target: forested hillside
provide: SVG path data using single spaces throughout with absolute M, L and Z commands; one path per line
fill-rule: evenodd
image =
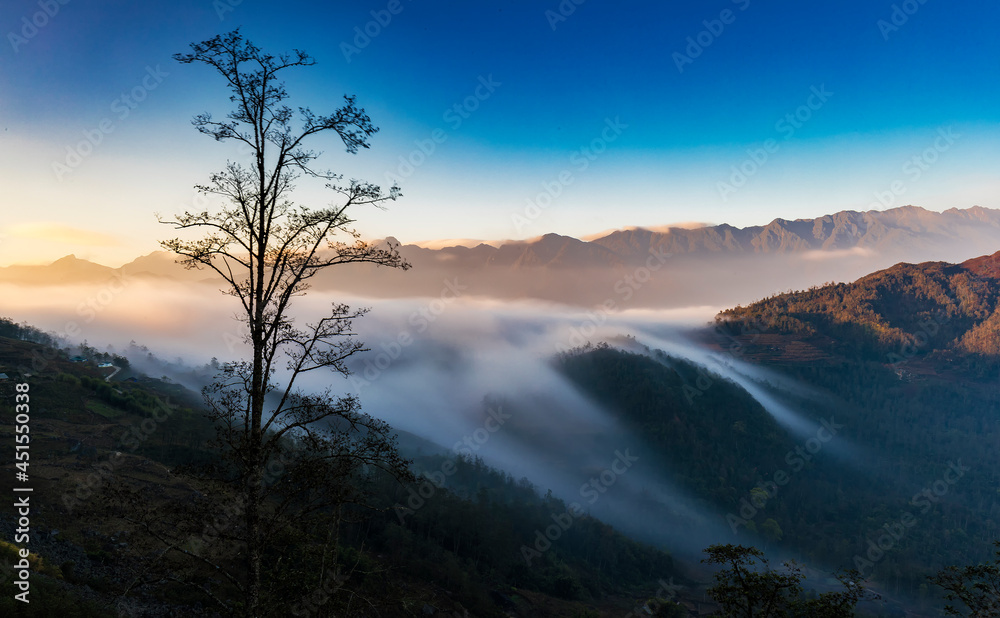
M 823 547 L 822 554 L 838 560 L 850 559 L 853 552 L 866 558 L 866 544 L 910 512 L 917 520 L 887 551 L 874 550 L 873 577 L 891 590 L 921 598 L 929 592 L 923 576 L 946 563 L 978 563 L 988 558 L 990 543 L 1000 537 L 1000 459 L 995 445 L 1000 437 L 1000 388 L 1000 306 L 1000 253 L 959 263 L 900 264 L 855 281 L 774 296 L 720 313 L 714 332 L 703 339 L 743 360 L 771 368 L 821 390 L 835 407 L 844 433 L 857 447 L 855 465 L 810 474 L 808 492 L 789 486 L 789 499 L 780 498 L 778 521 L 785 533 L 785 542 L 798 547 Z M 788 532 L 801 529 L 803 536 L 793 542 Z
M 268 586 L 287 587 L 302 615 L 325 616 L 360 615 L 362 605 L 383 616 L 470 613 L 476 616 L 523 616 L 621 615 L 656 591 L 659 580 L 677 573 L 670 555 L 626 538 L 607 525 L 585 515 L 573 518 L 558 542 L 526 561 L 522 547 L 535 547 L 538 534 L 567 512 L 567 505 L 524 480 L 517 480 L 478 461 L 456 456 L 418 455 L 413 468 L 420 475 L 416 483 L 402 485 L 385 475 L 353 480 L 373 495 L 375 510 L 348 506 L 330 522 L 339 522 L 338 555 L 325 557 L 312 551 L 314 536 L 325 537 L 332 530 L 293 529 L 275 530 L 286 542 L 299 545 L 302 563 L 268 571 Z M 121 611 L 163 615 L 216 615 L 204 595 L 184 584 L 213 580 L 211 571 L 179 571 L 170 563 L 156 565 L 159 581 L 148 581 L 149 553 L 156 544 L 113 496 L 120 486 L 139 491 L 148 510 L 167 521 L 173 516 L 173 505 L 209 491 L 198 471 L 215 460 L 207 442 L 215 435 L 200 409 L 200 397 L 178 385 L 127 372 L 112 381 L 92 362 L 70 362 L 67 352 L 23 339 L 51 341 L 31 327 L 4 321 L 1 326 L 14 338 L 0 336 L 0 365 L 8 374 L 1 407 L 9 420 L 13 380 L 28 380 L 32 396 L 32 475 L 37 512 L 33 519 L 34 593 L 27 615 L 112 616 Z M 342 570 L 336 589 L 326 590 L 319 580 L 324 568 Z M 1 607 L 11 611 L 15 589 L 10 577 L 3 577 Z M 219 522 L 218 512 L 191 528 L 196 538 Z M 13 425 L 2 424 L 0 433 L 5 445 L 13 444 Z M 11 533 L 15 522 L 3 518 L 0 529 Z M 11 562 L 13 545 L 0 548 Z M 228 595 L 223 585 L 215 592 Z
M 864 361 L 780 367 L 782 372 L 818 389 L 822 399 L 802 399 L 785 392 L 784 400 L 809 418 L 832 420 L 840 428 L 829 444 L 810 456 L 807 440 L 783 430 L 746 392 L 716 376 L 710 388 L 698 389 L 698 369 L 681 359 L 642 355 L 603 347 L 560 359 L 565 371 L 596 397 L 601 398 L 663 454 L 666 472 L 698 494 L 719 518 L 738 517 L 732 540 L 798 556 L 814 567 L 832 569 L 859 566 L 890 599 L 934 597 L 925 579 L 946 564 L 963 564 L 988 558 L 990 542 L 1000 535 L 1000 501 L 995 490 L 1000 482 L 1000 458 L 994 445 L 1000 434 L 1000 394 L 993 384 L 964 384 L 942 379 L 901 380 L 890 366 Z M 919 522 L 870 561 L 868 540 L 877 538 L 909 511 Z M 746 505 L 781 473 L 790 479 L 773 495 L 764 493 L 749 514 Z M 943 495 L 918 496 L 947 475 L 952 481 Z M 959 478 L 948 472 L 951 464 L 967 467 Z M 685 398 L 685 387 L 704 395 Z
M 717 319 L 723 324 L 752 323 L 769 332 L 826 342 L 825 348 L 872 360 L 878 359 L 894 363 L 940 350 L 966 355 L 968 361 L 987 361 L 1000 355 L 1000 316 L 997 309 L 1000 296 L 1000 253 L 957 264 L 930 262 L 919 264 L 900 264 L 849 283 L 831 284 L 799 292 L 782 294 L 722 312 Z

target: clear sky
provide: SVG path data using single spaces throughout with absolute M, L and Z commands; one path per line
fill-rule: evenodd
M 351 157 L 333 140 L 317 142 L 327 167 L 373 181 L 398 179 L 405 195 L 386 212 L 359 213 L 359 230 L 369 237 L 394 236 L 405 242 L 442 238 L 525 239 L 551 231 L 580 237 L 611 228 L 696 221 L 748 225 L 828 213 L 913 204 L 936 210 L 974 206 L 1000 207 L 1000 38 L 996 34 L 1000 5 L 984 0 L 952 2 L 941 0 L 805 2 L 752 0 L 684 2 L 375 0 L 324 4 L 294 0 L 177 0 L 169 3 L 117 0 L 5 0 L 0 7 L 0 163 L 4 189 L 0 241 L 0 264 L 46 262 L 70 253 L 114 266 L 156 249 L 169 230 L 155 222 L 154 211 L 169 215 L 193 203 L 193 185 L 241 154 L 196 132 L 189 119 L 200 111 L 227 112 L 227 93 L 220 77 L 201 65 L 179 65 L 170 56 L 197 42 L 236 28 L 267 51 L 307 50 L 319 64 L 288 75 L 293 104 L 331 112 L 344 93 L 355 94 L 381 129 L 369 150 Z M 324 193 L 304 185 L 299 196 L 306 205 L 326 203 Z

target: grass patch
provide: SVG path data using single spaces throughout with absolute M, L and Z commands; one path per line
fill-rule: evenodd
M 92 412 L 109 419 L 116 419 L 125 415 L 124 411 L 117 409 L 97 400 L 89 399 L 86 403 L 86 408 Z

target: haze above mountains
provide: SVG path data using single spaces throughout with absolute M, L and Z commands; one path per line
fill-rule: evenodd
M 433 249 L 411 244 L 398 247 L 414 268 L 405 272 L 351 264 L 313 279 L 314 288 L 377 298 L 437 296 L 450 284 L 465 296 L 501 299 L 535 299 L 588 306 L 613 302 L 617 308 L 717 306 L 746 302 L 792 288 L 802 288 L 832 280 L 848 281 L 899 262 L 962 261 L 1000 249 L 1000 210 L 978 207 L 933 212 L 912 205 L 883 211 L 842 211 L 816 219 L 774 220 L 767 225 L 738 228 L 726 224 L 653 230 L 638 228 L 615 231 L 589 241 L 551 233 L 532 240 Z M 168 252 L 157 251 L 115 269 L 68 256 L 46 266 L 11 266 L 0 269 L 0 282 L 22 285 L 98 284 L 119 277 L 164 281 L 219 283 L 208 270 L 184 270 Z M 381 242 L 399 244 L 392 237 Z

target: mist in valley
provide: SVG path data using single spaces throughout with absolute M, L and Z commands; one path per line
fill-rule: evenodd
M 368 350 L 350 359 L 351 376 L 305 374 L 297 385 L 304 390 L 358 395 L 365 412 L 390 423 L 394 428 L 427 441 L 416 453 L 478 458 L 516 478 L 527 478 L 543 494 L 547 491 L 629 535 L 695 560 L 712 543 L 757 540 L 734 536 L 723 512 L 674 482 L 662 455 L 558 371 L 553 360 L 559 354 L 602 342 L 648 355 L 654 349 L 704 368 L 709 385 L 693 383 L 692 388 L 711 387 L 711 380 L 727 379 L 743 388 L 787 430 L 790 445 L 814 435 L 821 425 L 815 409 L 809 415 L 791 402 L 818 401 L 817 393 L 788 379 L 697 343 L 691 333 L 708 328 L 719 307 L 610 310 L 606 305 L 588 309 L 539 301 L 499 301 L 464 296 L 462 288 L 448 287 L 437 297 L 373 300 L 314 291 L 296 300 L 297 314 L 304 324 L 323 315 L 333 301 L 371 309 L 353 328 Z M 134 280 L 127 286 L 7 287 L 7 315 L 76 342 L 127 355 L 133 368 L 154 377 L 163 376 L 198 391 L 211 377 L 207 363 L 245 358 L 247 352 L 231 299 L 203 285 Z M 827 451 L 842 465 L 858 460 L 858 448 L 839 438 Z
M 751 363 L 742 344 L 715 327 L 714 318 L 722 309 L 757 299 L 744 296 L 745 286 L 712 286 L 687 306 L 676 296 L 664 309 L 643 301 L 643 294 L 665 294 L 682 280 L 696 288 L 697 272 L 678 268 L 678 261 L 647 277 L 633 269 L 613 283 L 597 281 L 589 294 L 604 301 L 591 304 L 534 299 L 506 300 L 476 293 L 475 279 L 442 277 L 425 296 L 382 298 L 332 291 L 321 285 L 296 299 L 292 307 L 300 325 L 327 316 L 332 303 L 370 310 L 354 322 L 354 332 L 368 349 L 348 360 L 352 376 L 304 374 L 297 385 L 305 391 L 357 395 L 364 411 L 399 430 L 404 457 L 477 458 L 517 479 L 528 479 L 542 496 L 549 491 L 572 508 L 607 522 L 626 535 L 664 549 L 695 570 L 709 544 L 736 543 L 764 548 L 774 564 L 789 558 L 808 564 L 820 578 L 845 566 L 844 557 L 807 555 L 808 547 L 794 541 L 777 543 L 761 530 L 732 523 L 747 516 L 746 504 L 779 473 L 789 473 L 789 488 L 777 487 L 767 503 L 754 511 L 757 526 L 780 511 L 798 511 L 793 495 L 824 501 L 811 487 L 819 476 L 882 498 L 887 507 L 906 504 L 907 497 L 927 486 L 928 477 L 887 462 L 863 427 L 849 425 L 830 439 L 829 427 L 842 427 L 847 403 L 783 373 Z M 163 377 L 197 391 L 212 379 L 211 363 L 245 359 L 250 355 L 234 300 L 209 283 L 131 276 L 99 285 L 0 285 L 6 316 L 52 333 L 71 346 L 86 342 L 94 348 L 127 356 L 133 369 L 156 378 Z M 760 481 L 736 482 L 737 497 L 721 500 L 701 495 L 648 439 L 625 424 L 614 402 L 598 402 L 559 370 L 558 356 L 604 342 L 671 368 L 681 364 L 698 368 L 696 377 L 680 371 L 694 397 L 726 382 L 743 393 L 780 427 L 780 437 L 765 450 L 753 450 L 742 470 Z M 420 468 L 420 483 L 449 486 L 443 467 Z M 761 290 L 763 273 L 755 270 L 744 283 Z M 797 463 L 813 460 L 820 471 L 800 472 Z M 863 552 L 864 537 L 847 540 Z

